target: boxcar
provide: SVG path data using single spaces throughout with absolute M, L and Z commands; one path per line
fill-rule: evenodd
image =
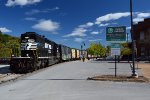
M 71 48 L 68 47 L 64 45 L 59 45 L 60 53 L 60 60 L 63 61 L 67 61 L 71 60 Z

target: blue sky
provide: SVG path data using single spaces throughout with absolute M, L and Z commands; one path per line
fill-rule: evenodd
M 56 43 L 60 43 L 74 48 L 80 48 L 80 47 L 83 41 L 87 45 L 83 48 L 87 48 L 91 42 L 103 43 L 101 44 L 106 45 L 107 45 L 106 38 L 106 32 L 105 34 L 106 27 L 111 26 L 126 26 L 127 28 L 127 32 L 130 33 L 130 25 L 129 0 L 0 0 L 0 30 L 5 33 L 10 34 L 10 35 L 19 37 L 22 33 L 30 31 L 37 32 L 38 34 L 45 35 L 45 37 L 56 42 Z M 134 23 L 141 21 L 145 18 L 150 18 L 150 0 L 133 0 L 133 17 Z M 130 39 L 130 35 L 129 33 L 129 37 Z

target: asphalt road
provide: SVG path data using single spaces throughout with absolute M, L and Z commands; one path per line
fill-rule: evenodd
M 86 80 L 88 76 L 89 77 L 90 77 L 98 75 L 114 74 L 114 63 L 100 62 L 84 62 L 77 61 L 73 62 L 70 62 L 58 64 L 45 69 L 36 73 L 30 75 L 26 77 L 20 78 L 19 80 L 5 84 L 0 85 L 0 100 L 149 100 L 150 98 L 150 83 L 118 82 L 110 82 L 106 81 L 104 82 L 100 81 L 96 81 Z M 122 63 L 118 64 L 118 74 L 120 74 L 131 75 L 131 71 L 130 66 L 128 63 Z

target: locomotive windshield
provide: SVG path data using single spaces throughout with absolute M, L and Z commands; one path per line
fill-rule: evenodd
M 36 41 L 33 39 L 24 39 L 23 41 L 22 39 L 22 43 L 28 43 L 26 42 L 32 43 Z
M 28 40 L 25 39 L 20 42 L 25 43 L 28 41 Z
M 29 40 L 27 41 L 32 43 L 36 41 L 33 39 L 27 39 Z

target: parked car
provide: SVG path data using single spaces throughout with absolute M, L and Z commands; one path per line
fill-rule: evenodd
M 115 59 L 115 57 L 113 56 L 107 56 L 105 59 L 108 61 L 114 61 Z

